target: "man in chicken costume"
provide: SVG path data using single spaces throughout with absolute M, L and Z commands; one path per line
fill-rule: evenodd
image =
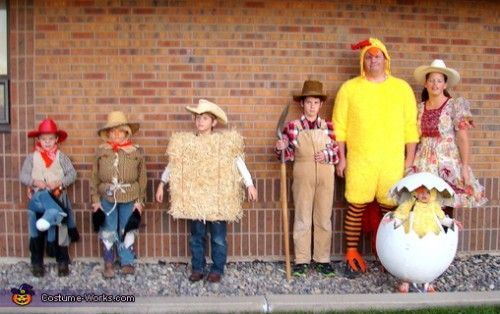
M 350 278 L 366 270 L 366 264 L 358 250 L 363 215 L 369 204 L 375 201 L 382 213 L 392 210 L 396 204 L 388 196 L 389 189 L 402 177 L 406 169 L 412 165 L 416 143 L 419 141 L 416 123 L 416 102 L 414 94 L 408 83 L 391 75 L 390 57 L 384 44 L 379 39 L 371 38 L 352 46 L 352 49 L 361 49 L 360 58 L 360 75 L 345 82 L 338 91 L 333 112 L 333 119 L 336 130 L 339 149 L 339 163 L 336 170 L 338 176 L 347 178 L 345 196 L 348 203 L 348 208 L 344 223 L 344 230 L 346 241 L 346 272 Z

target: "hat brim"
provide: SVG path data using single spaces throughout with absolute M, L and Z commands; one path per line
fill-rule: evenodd
M 415 69 L 414 73 L 414 77 L 418 83 L 424 85 L 426 81 L 426 75 L 429 73 L 441 73 L 447 76 L 447 86 L 450 87 L 454 86 L 460 81 L 460 77 L 459 73 L 455 70 L 451 68 L 447 68 L 428 66 L 420 66 Z
M 29 138 L 33 138 L 38 137 L 43 134 L 55 134 L 58 138 L 57 143 L 60 143 L 64 141 L 68 136 L 67 132 L 66 132 L 63 130 L 59 130 L 56 132 L 42 132 L 35 130 L 33 131 L 28 132 L 28 136 Z
M 227 124 L 227 117 L 224 117 L 215 113 L 211 111 L 207 111 L 203 109 L 200 109 L 197 107 L 186 106 L 185 109 L 190 112 L 194 114 L 198 114 L 209 113 L 214 115 L 220 123 L 225 124 Z
M 97 131 L 98 135 L 102 137 L 104 136 L 102 133 L 107 131 L 113 128 L 123 126 L 129 126 L 131 130 L 131 135 L 135 134 L 139 129 L 140 128 L 140 124 L 138 123 L 119 123 L 121 124 L 111 125 L 107 125 Z
M 309 93 L 307 94 L 293 95 L 293 100 L 298 101 L 299 101 L 307 97 L 315 97 L 319 98 L 323 101 L 325 101 L 327 97 L 327 95 L 314 93 Z

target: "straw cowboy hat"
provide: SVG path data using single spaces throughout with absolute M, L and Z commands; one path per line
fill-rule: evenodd
M 302 90 L 301 94 L 296 95 L 292 96 L 295 101 L 299 101 L 306 97 L 310 96 L 320 98 L 323 102 L 327 97 L 327 96 L 323 91 L 323 85 L 321 82 L 313 80 L 308 80 L 304 81 Z
M 62 142 L 67 138 L 68 134 L 63 130 L 58 129 L 56 123 L 51 119 L 47 118 L 40 123 L 38 127 L 38 130 L 35 130 L 28 132 L 28 137 L 31 138 L 40 136 L 42 134 L 55 134 L 58 138 L 58 143 Z
M 420 84 L 424 85 L 426 80 L 426 74 L 436 72 L 441 73 L 447 76 L 447 87 L 451 87 L 457 84 L 460 80 L 460 76 L 458 72 L 454 69 L 446 67 L 444 61 L 440 59 L 435 59 L 430 66 L 425 65 L 417 67 L 414 72 L 414 77 Z
M 103 139 L 107 140 L 107 135 L 105 132 L 115 127 L 121 126 L 125 126 L 129 128 L 129 136 L 135 133 L 139 130 L 140 124 L 138 123 L 129 123 L 124 113 L 120 111 L 114 111 L 109 113 L 107 119 L 107 123 L 103 127 L 98 130 L 98 135 Z
M 216 117 L 219 122 L 223 124 L 227 124 L 228 120 L 225 112 L 217 105 L 205 99 L 200 99 L 198 104 L 196 107 L 188 106 L 185 107 L 186 110 L 195 114 L 211 113 L 212 114 Z

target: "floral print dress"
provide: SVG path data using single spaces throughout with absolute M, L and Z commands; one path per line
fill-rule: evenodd
M 469 166 L 467 170 L 469 173 L 470 185 L 466 186 L 463 181 L 462 168 L 462 163 L 458 147 L 456 143 L 456 131 L 466 129 L 473 127 L 469 102 L 463 98 L 448 98 L 440 108 L 429 110 L 425 108 L 425 102 L 418 104 L 418 124 L 421 137 L 420 142 L 417 147 L 416 154 L 412 170 L 416 172 L 429 172 L 439 176 L 447 182 L 454 190 L 455 194 L 454 198 L 444 199 L 443 206 L 449 206 L 455 208 L 470 208 L 479 207 L 487 202 L 483 188 L 474 176 Z

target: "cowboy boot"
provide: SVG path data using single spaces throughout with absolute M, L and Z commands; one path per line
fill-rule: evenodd
M 33 276 L 38 277 L 44 277 L 43 257 L 44 259 L 44 240 L 43 236 L 37 236 L 39 237 L 30 238 L 29 247 L 31 255 L 31 264 L 32 268 L 31 268 Z
M 109 279 L 114 277 L 115 275 L 113 261 L 114 257 L 112 248 L 111 250 L 104 249 L 103 252 L 103 257 L 105 264 L 104 262 L 103 276 L 105 279 Z
M 66 246 L 59 246 L 58 244 L 57 249 L 56 260 L 58 264 L 58 275 L 59 277 L 68 276 L 69 274 L 69 263 L 70 259 L 69 258 L 68 247 Z

